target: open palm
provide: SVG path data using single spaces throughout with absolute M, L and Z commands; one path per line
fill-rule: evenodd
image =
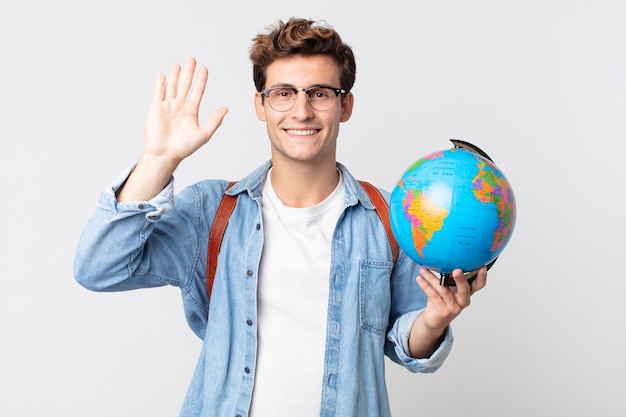
M 204 92 L 208 77 L 208 71 L 203 66 L 199 69 L 195 85 L 193 81 L 196 64 L 195 59 L 189 57 L 181 76 L 181 66 L 173 65 L 167 78 L 162 73 L 157 79 L 154 91 L 154 96 L 148 114 L 145 127 L 145 152 L 174 161 L 179 162 L 208 142 L 221 123 L 227 111 L 226 107 L 217 109 L 205 123 L 200 126 L 198 118 L 199 108 Z

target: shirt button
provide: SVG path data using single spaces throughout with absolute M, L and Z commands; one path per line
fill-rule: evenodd
M 247 270 L 246 273 L 247 276 L 251 276 L 253 275 L 253 271 L 251 270 Z
M 234 417 L 242 417 L 242 415 L 240 414 L 238 414 Z
M 253 322 L 253 321 L 249 319 L 246 321 L 247 325 L 252 326 Z
M 139 210 L 143 210 L 145 208 L 144 204 L 139 204 L 138 207 Z
M 330 374 L 329 376 L 328 374 L 328 384 L 329 386 L 333 386 L 336 378 L 334 374 Z
M 258 222 L 256 225 L 256 230 L 260 230 L 261 226 Z
M 249 374 L 250 373 L 250 369 L 249 367 L 245 367 L 244 370 L 246 374 Z

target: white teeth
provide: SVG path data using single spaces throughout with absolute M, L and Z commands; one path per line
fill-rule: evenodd
M 290 135 L 305 136 L 312 135 L 316 133 L 318 131 L 314 130 L 287 130 L 287 133 L 292 134 Z

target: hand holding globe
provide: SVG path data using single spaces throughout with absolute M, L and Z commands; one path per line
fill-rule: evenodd
M 454 148 L 432 153 L 416 161 L 405 170 L 392 192 L 390 202 L 390 217 L 392 230 L 401 248 L 417 263 L 441 274 L 441 285 L 455 285 L 450 275 L 454 269 L 459 268 L 466 272 L 468 279 L 475 275 L 477 270 L 483 266 L 491 267 L 508 243 L 514 229 L 516 217 L 516 203 L 512 188 L 503 173 L 483 151 L 468 142 L 452 139 Z

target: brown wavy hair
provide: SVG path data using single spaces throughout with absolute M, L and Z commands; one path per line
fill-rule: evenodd
M 248 54 L 253 65 L 253 78 L 256 89 L 259 92 L 265 88 L 267 67 L 277 59 L 299 54 L 304 56 L 321 55 L 329 56 L 337 62 L 340 73 L 340 83 L 342 88 L 349 92 L 354 85 L 356 73 L 356 65 L 354 55 L 351 47 L 344 43 L 338 33 L 323 21 L 316 21 L 291 17 L 287 22 L 280 21 L 275 25 L 268 28 L 269 32 L 265 34 L 260 34 L 253 38 L 253 43 Z

